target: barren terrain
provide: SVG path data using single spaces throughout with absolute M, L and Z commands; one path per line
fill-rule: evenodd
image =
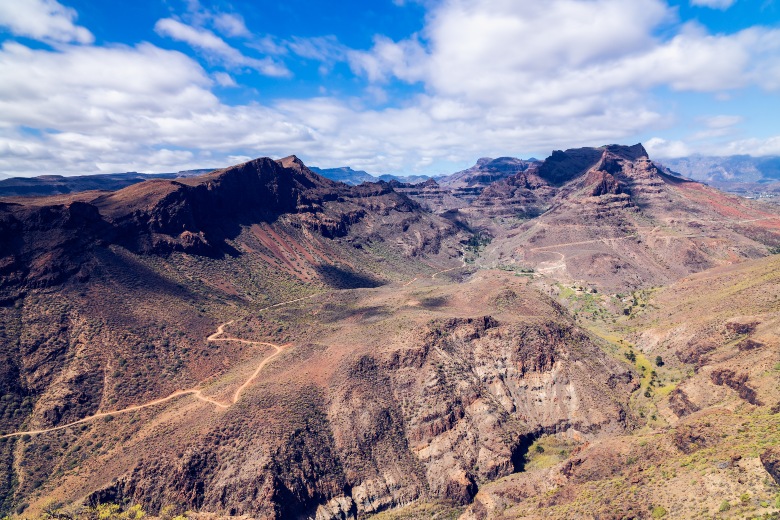
M 98 503 L 140 508 L 151 516 L 344 519 L 349 518 L 753 518 L 780 512 L 780 458 L 774 448 L 780 441 L 780 273 L 780 220 L 776 209 L 661 173 L 640 146 L 555 151 L 545 163 L 486 162 L 454 179 L 466 188 L 479 185 L 479 193 L 457 194 L 433 183 L 412 187 L 377 183 L 350 187 L 317 176 L 296 158 L 260 159 L 196 178 L 147 181 L 119 190 L 0 201 L 0 373 L 0 511 L 22 518 L 77 516 Z

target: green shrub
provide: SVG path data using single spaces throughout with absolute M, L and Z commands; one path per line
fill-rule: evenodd
M 660 506 L 654 507 L 651 514 L 652 518 L 662 518 L 667 515 L 667 511 L 664 507 Z
M 731 508 L 729 501 L 725 500 L 721 503 L 721 504 L 719 508 L 719 512 L 725 512 L 730 510 Z

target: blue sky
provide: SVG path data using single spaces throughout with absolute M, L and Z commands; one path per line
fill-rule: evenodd
M 642 141 L 654 158 L 694 154 L 780 155 L 780 0 L 376 0 L 369 2 L 139 0 L 132 2 L 81 0 L 0 0 L 0 175 L 70 174 L 127 171 L 155 172 L 230 165 L 253 157 L 297 155 L 310 165 L 329 167 L 347 165 L 375 173 L 420 174 L 448 173 L 470 165 L 483 156 L 545 157 L 552 149 Z

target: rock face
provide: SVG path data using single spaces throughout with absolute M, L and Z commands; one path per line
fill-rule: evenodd
M 538 168 L 532 167 L 525 171 L 514 175 L 502 181 L 496 182 L 486 187 L 465 212 L 472 215 L 482 215 L 492 217 L 511 217 L 527 219 L 536 217 L 550 209 L 552 201 L 557 191 L 554 187 L 538 175 Z
M 473 167 L 439 179 L 436 184 L 426 183 L 406 186 L 402 191 L 432 210 L 438 213 L 459 208 L 464 208 L 477 199 L 484 190 L 498 181 L 509 178 L 519 173 L 524 172 L 538 163 L 534 160 L 528 161 L 510 157 L 502 157 L 497 159 L 485 158 L 480 158 Z
M 725 385 L 737 392 L 740 398 L 754 405 L 762 405 L 757 396 L 755 389 L 748 385 L 749 376 L 746 374 L 736 374 L 733 370 L 725 369 L 716 369 L 711 374 L 711 379 L 714 384 L 721 386 Z
M 776 483 L 780 484 L 780 449 L 776 448 L 767 448 L 760 456 L 761 462 L 766 470 L 775 481 Z
M 443 186 L 451 188 L 478 187 L 483 188 L 492 183 L 512 176 L 518 173 L 526 171 L 532 166 L 537 164 L 537 161 L 532 160 L 528 161 L 511 157 L 501 157 L 496 159 L 488 158 L 480 158 L 475 165 L 470 168 L 439 179 L 438 183 Z

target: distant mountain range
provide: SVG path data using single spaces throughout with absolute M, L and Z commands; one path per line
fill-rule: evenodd
M 666 159 L 659 162 L 670 169 L 694 180 L 705 182 L 736 182 L 740 183 L 751 182 L 771 182 L 780 180 L 780 156 L 756 157 L 745 155 L 739 155 L 720 157 L 694 155 L 692 156 L 674 159 Z
M 389 182 L 394 180 L 399 182 L 412 184 L 426 181 L 433 177 L 423 175 L 399 176 L 384 174 L 376 176 L 361 170 L 355 170 L 350 167 L 346 166 L 334 168 L 319 168 L 314 166 L 309 168 L 316 173 L 332 180 L 343 182 L 350 185 L 357 185 L 363 182 L 377 182 L 382 181 Z
M 657 161 L 666 172 L 709 184 L 722 190 L 747 196 L 780 193 L 780 156 L 754 157 L 743 155 L 720 157 L 695 155 L 687 157 Z M 350 185 L 358 185 L 364 182 L 397 182 L 409 185 L 418 184 L 432 179 L 438 184 L 452 192 L 455 197 L 464 198 L 471 202 L 490 184 L 513 176 L 543 162 L 534 158 L 522 159 L 512 157 L 484 158 L 477 159 L 476 164 L 470 168 L 447 175 L 428 176 L 424 175 L 401 176 L 388 174 L 376 175 L 346 166 L 331 168 L 310 167 L 311 171 L 330 179 Z M 23 196 L 45 196 L 93 190 L 115 191 L 148 179 L 171 179 L 181 177 L 190 177 L 214 171 L 215 167 L 167 173 L 152 174 L 133 172 L 75 176 L 45 175 L 34 177 L 11 177 L 0 172 L 0 196 L 6 197 Z M 568 171 L 570 164 L 556 164 L 556 156 L 554 152 L 545 168 L 555 168 Z M 579 160 L 589 161 L 590 157 L 583 157 Z M 565 156 L 567 161 L 573 160 L 569 156 Z
M 115 191 L 146 180 L 155 179 L 168 179 L 197 176 L 214 170 L 214 168 L 206 169 L 187 170 L 174 173 L 146 174 L 135 172 L 85 175 L 76 176 L 46 175 L 34 177 L 9 177 L 0 173 L 0 196 L 8 197 L 21 196 L 48 196 L 52 195 L 74 193 L 92 190 L 98 190 Z

